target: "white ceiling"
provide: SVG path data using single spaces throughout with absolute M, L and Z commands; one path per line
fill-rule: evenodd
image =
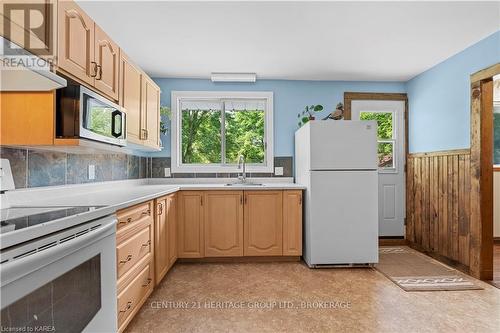
M 153 77 L 177 77 L 208 78 L 211 72 L 256 72 L 259 79 L 350 80 L 386 80 L 405 81 L 500 29 L 500 2 L 248 2 L 235 2 L 83 1 L 78 3 L 125 51 L 139 65 Z

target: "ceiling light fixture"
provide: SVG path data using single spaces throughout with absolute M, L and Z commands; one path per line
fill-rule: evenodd
M 211 73 L 211 81 L 214 82 L 256 82 L 256 73 Z

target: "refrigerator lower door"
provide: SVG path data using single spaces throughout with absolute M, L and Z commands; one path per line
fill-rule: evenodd
M 309 266 L 319 265 L 370 264 L 378 262 L 378 175 L 376 170 L 371 171 L 311 171 L 311 180 L 306 205 L 310 205 L 306 208 L 305 247 L 307 252 L 304 257 Z

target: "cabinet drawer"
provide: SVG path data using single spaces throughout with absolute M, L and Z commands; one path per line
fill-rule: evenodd
M 117 246 L 117 273 L 118 279 L 126 272 L 131 268 L 142 258 L 149 253 L 151 253 L 151 243 L 152 225 L 150 224 L 136 233 L 136 234 L 124 241 Z
M 151 265 L 149 262 L 136 276 L 131 282 L 118 296 L 118 323 L 119 331 L 123 331 L 124 327 L 135 313 L 137 308 L 140 307 L 147 297 L 151 292 L 153 288 L 153 270 Z
M 131 229 L 138 224 L 138 222 L 147 218 L 152 218 L 152 202 L 146 202 L 117 212 L 118 223 L 117 224 L 117 234 L 121 234 L 126 231 Z

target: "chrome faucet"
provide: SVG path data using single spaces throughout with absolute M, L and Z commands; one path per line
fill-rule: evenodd
M 238 180 L 243 183 L 247 182 L 246 181 L 246 166 L 245 157 L 242 155 L 239 156 L 238 165 L 238 169 L 241 169 L 242 167 L 242 172 L 239 176 L 238 174 Z

